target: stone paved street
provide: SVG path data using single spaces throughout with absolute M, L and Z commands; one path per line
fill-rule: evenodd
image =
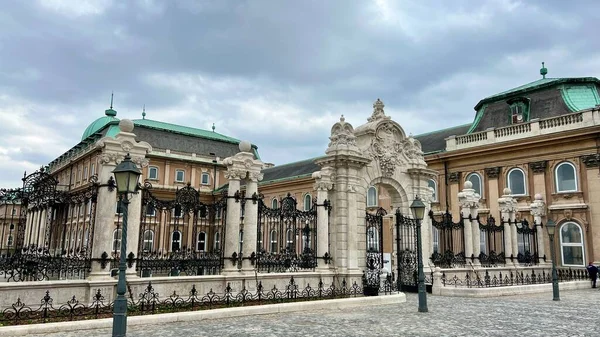
M 428 296 L 429 313 L 417 313 L 417 294 L 407 294 L 407 304 L 373 307 L 355 308 L 350 310 L 320 311 L 274 315 L 252 316 L 229 319 L 206 320 L 197 322 L 191 322 L 131 327 L 127 336 L 137 337 L 209 336 L 213 337 L 228 336 L 324 336 L 332 337 L 341 336 L 528 336 L 597 336 L 600 332 L 600 290 L 596 289 L 561 291 L 561 302 L 553 302 L 551 293 L 504 297 L 475 299 Z M 46 337 L 98 337 L 110 336 L 111 330 L 100 330 L 50 334 Z

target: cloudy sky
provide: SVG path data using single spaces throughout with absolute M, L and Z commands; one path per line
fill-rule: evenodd
M 324 154 L 331 126 L 343 114 L 355 127 L 367 121 L 374 100 L 380 98 L 386 103 L 386 113 L 401 124 L 407 133 L 418 134 L 473 121 L 475 104 L 484 97 L 539 79 L 540 61 L 545 61 L 551 77 L 600 76 L 600 40 L 597 36 L 600 1 L 434 0 L 429 1 L 373 0 L 0 0 L 0 187 L 18 186 L 24 171 L 31 172 L 76 145 L 88 123 L 103 115 L 109 104 L 111 91 L 115 91 L 115 108 L 120 118 L 140 118 L 145 103 L 148 118 L 207 129 L 215 122 L 217 132 L 256 143 L 264 161 L 279 164 Z

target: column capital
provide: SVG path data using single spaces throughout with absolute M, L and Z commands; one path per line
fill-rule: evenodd
M 469 180 L 464 183 L 464 189 L 460 192 L 458 194 L 459 203 L 461 207 L 475 208 L 475 209 L 479 208 L 479 204 L 480 198 L 479 194 L 475 193 L 475 189 L 472 189 L 472 184 Z
M 501 167 L 492 167 L 490 168 L 486 168 L 485 171 L 486 175 L 491 179 L 498 179 L 499 175 L 501 171 Z
M 448 175 L 448 182 L 451 183 L 458 183 L 460 179 L 460 172 L 450 172 Z
M 543 173 L 545 172 L 547 167 L 548 161 L 544 160 L 540 161 L 534 162 L 529 163 L 529 167 L 532 169 L 533 173 Z
M 109 136 L 104 137 L 95 144 L 95 148 L 100 149 L 102 152 L 100 156 L 99 163 L 102 165 L 115 165 L 119 164 L 127 153 L 131 154 L 132 161 L 142 168 L 148 165 L 148 161 L 144 156 L 152 151 L 152 146 L 148 143 L 144 141 L 138 142 L 136 140 L 136 135 L 133 133 L 134 125 L 132 121 L 127 119 L 120 120 L 119 127 L 120 131 L 114 138 Z
M 531 205 L 530 204 L 531 214 L 535 217 L 540 217 L 544 215 L 545 215 L 546 211 L 545 203 L 542 198 L 541 194 L 537 193 L 534 198 L 535 198 Z
M 245 179 L 255 182 L 257 182 L 263 179 L 263 175 L 261 171 L 264 165 L 262 161 L 255 159 L 254 153 L 252 152 L 251 143 L 247 141 L 241 141 L 239 144 L 240 151 L 234 155 L 223 160 L 223 164 L 226 165 L 227 169 L 224 176 L 228 179 L 240 180 Z
M 506 213 L 515 212 L 516 210 L 516 204 L 517 204 L 516 200 L 512 197 L 510 188 L 504 188 L 502 197 L 498 199 L 499 208 L 502 213 Z
M 328 166 L 323 168 L 319 171 L 317 171 L 312 174 L 312 178 L 315 179 L 314 190 L 321 191 L 330 191 L 333 187 L 333 183 L 332 179 L 334 178 L 333 169 Z
M 589 154 L 591 155 L 587 155 L 581 156 L 581 159 L 587 168 L 592 168 L 599 167 L 600 165 L 600 154 Z

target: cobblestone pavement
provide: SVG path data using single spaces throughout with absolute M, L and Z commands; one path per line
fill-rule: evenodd
M 561 301 L 557 302 L 552 301 L 552 293 L 537 294 L 489 298 L 469 298 L 428 296 L 429 313 L 417 313 L 417 294 L 407 294 L 407 302 L 399 305 L 388 305 L 376 307 L 366 307 L 341 310 L 321 310 L 303 313 L 293 313 L 274 315 L 251 316 L 235 318 L 130 327 L 128 331 L 128 337 L 219 336 L 326 336 L 330 337 L 345 336 L 545 336 L 598 336 L 600 319 L 600 289 L 561 291 Z M 107 329 L 64 333 L 46 334 L 47 337 L 98 337 L 110 336 L 111 331 Z

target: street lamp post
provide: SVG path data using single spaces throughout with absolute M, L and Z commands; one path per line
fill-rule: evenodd
M 552 277 L 553 299 L 555 301 L 560 301 L 559 292 L 558 277 L 556 268 L 555 255 L 554 239 L 556 224 L 551 218 L 547 222 L 546 226 L 549 237 L 551 254 L 552 264 Z
M 421 222 L 424 217 L 425 209 L 425 205 L 417 195 L 410 207 L 414 218 L 416 222 L 417 238 L 417 249 L 418 271 L 418 312 L 428 312 L 427 301 L 427 296 L 425 286 L 425 278 L 423 268 L 422 243 Z
M 139 177 L 141 174 L 135 163 L 132 162 L 129 154 L 127 154 L 124 159 L 113 171 L 115 178 L 117 187 L 117 191 L 120 197 L 120 201 L 123 206 L 123 223 L 121 233 L 121 240 L 119 270 L 117 288 L 117 297 L 114 302 L 113 319 L 113 327 L 112 336 L 117 337 L 126 336 L 127 324 L 127 300 L 125 296 L 126 290 L 126 270 L 127 230 L 128 208 L 129 203 L 128 194 L 136 191 L 138 184 Z

